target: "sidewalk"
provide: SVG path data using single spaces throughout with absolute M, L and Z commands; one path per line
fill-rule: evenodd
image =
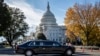
M 3 50 L 12 49 L 12 47 L 3 47 L 5 48 L 0 48 L 0 50 Z
M 76 52 L 79 52 L 88 54 L 95 55 L 99 55 L 100 56 L 100 50 L 92 50 L 84 49 L 76 48 Z

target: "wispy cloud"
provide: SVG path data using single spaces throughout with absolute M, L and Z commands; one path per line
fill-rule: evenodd
M 40 22 L 40 20 L 44 11 L 43 11 L 39 9 L 34 8 L 34 5 L 31 6 L 31 5 L 26 2 L 26 0 L 5 0 L 5 1 L 10 7 L 14 7 L 18 8 L 23 11 L 27 19 L 25 20 L 29 25 L 30 27 L 34 25 L 38 25 Z

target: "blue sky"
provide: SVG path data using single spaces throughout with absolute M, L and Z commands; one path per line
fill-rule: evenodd
M 38 25 L 39 24 L 43 14 L 44 12 L 45 14 L 47 3 L 49 1 L 50 5 L 50 8 L 51 10 L 54 14 L 57 20 L 57 23 L 61 25 L 65 24 L 64 23 L 64 20 L 67 9 L 71 7 L 76 3 L 82 3 L 80 4 L 90 3 L 94 3 L 99 1 L 99 0 L 5 0 L 5 1 L 9 6 L 14 7 L 20 8 L 25 14 L 26 18 L 27 17 L 26 21 L 29 25 L 30 26 Z
M 81 4 L 85 4 L 85 3 L 93 3 L 100 0 L 91 0 L 89 1 L 90 0 L 86 1 L 86 0 L 31 0 L 29 1 L 29 0 L 26 1 L 29 3 L 29 4 L 34 5 L 34 8 L 36 8 L 42 10 L 42 11 L 46 11 L 47 2 L 49 1 L 50 4 L 50 8 L 52 12 L 54 13 L 55 17 L 56 17 L 57 21 L 58 24 L 64 24 L 64 18 L 65 18 L 65 15 L 68 8 L 72 7 L 75 3 L 81 3 Z M 31 2 L 30 2 L 31 1 Z
M 91 1 L 87 0 L 89 1 L 83 0 L 25 0 L 30 4 L 34 6 L 34 8 L 35 8 L 39 9 L 43 11 L 46 11 L 47 2 L 49 1 L 50 4 L 50 8 L 51 10 L 54 14 L 57 20 L 57 23 L 61 25 L 64 24 L 64 20 L 67 9 L 71 7 L 76 3 L 82 3 L 80 4 L 89 3 L 93 3 L 97 1 L 100 1 L 98 0 L 89 0 Z
M 71 7 L 76 3 L 85 4 L 86 3 L 90 3 L 94 4 L 96 2 L 100 1 L 100 0 L 10 0 L 5 0 L 5 4 L 6 2 L 10 7 L 14 7 L 19 8 L 23 13 L 24 11 L 25 17 L 26 15 L 26 20 L 24 20 L 28 23 L 29 27 L 31 27 L 29 31 L 32 32 L 33 31 L 34 32 L 35 31 L 35 27 L 40 24 L 40 21 L 42 17 L 43 13 L 45 13 L 47 5 L 47 2 L 49 1 L 50 5 L 51 12 L 54 14 L 58 24 L 60 25 L 64 25 L 64 20 L 67 9 Z

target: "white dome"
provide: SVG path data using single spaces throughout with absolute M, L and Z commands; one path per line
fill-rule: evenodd
M 41 25 L 57 25 L 56 20 L 54 14 L 50 11 L 50 7 L 48 2 L 47 10 L 44 14 L 41 20 L 40 26 Z
M 47 16 L 54 17 L 54 14 L 49 10 L 48 10 L 44 13 L 43 17 Z

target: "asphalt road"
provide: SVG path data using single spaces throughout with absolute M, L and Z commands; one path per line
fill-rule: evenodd
M 15 54 L 13 49 L 9 48 L 2 48 L 4 49 L 0 49 L 0 56 L 25 56 L 20 54 Z M 76 53 L 72 55 L 75 56 L 100 56 L 100 53 L 96 54 L 92 54 L 94 53 L 90 54 L 90 52 L 84 52 L 84 54 L 81 50 L 77 50 L 79 51 L 76 51 Z M 41 54 L 37 55 L 33 55 L 36 56 L 60 56 L 62 55 L 54 54 Z
M 37 55 L 32 55 L 35 56 L 60 56 L 62 55 L 50 54 L 41 54 Z M 0 54 L 0 56 L 23 56 L 25 55 L 15 54 Z M 75 54 L 72 56 L 90 56 L 92 55 L 86 54 Z

